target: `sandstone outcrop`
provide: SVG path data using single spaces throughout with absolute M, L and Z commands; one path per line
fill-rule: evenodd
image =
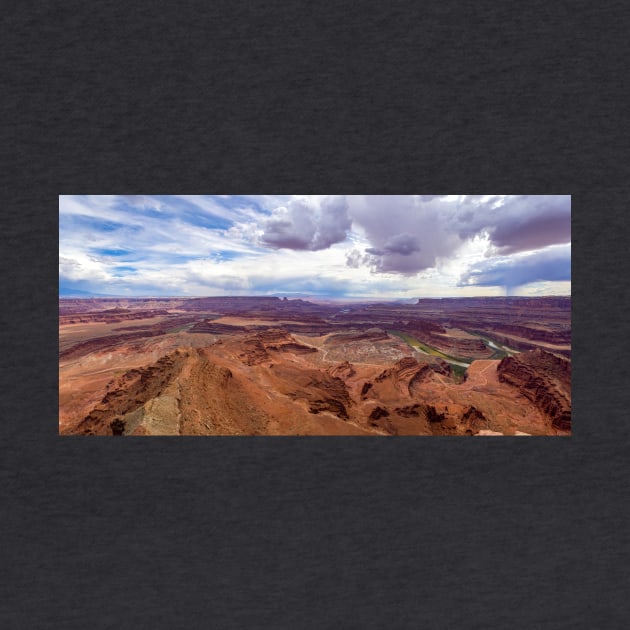
M 358 332 L 353 332 L 339 333 L 332 336 L 327 340 L 327 343 L 333 343 L 337 344 L 359 342 L 372 343 L 389 339 L 389 335 L 385 330 L 377 328 L 371 328 L 364 331 Z
M 67 314 L 59 316 L 59 323 L 62 325 L 69 324 L 99 322 L 114 323 L 118 323 L 130 320 L 144 319 L 152 317 L 168 315 L 168 311 L 164 310 L 147 311 L 145 310 L 131 310 L 117 307 L 108 310 L 79 314 Z
M 570 362 L 556 355 L 570 355 L 570 298 L 485 298 L 420 300 L 416 305 L 408 302 L 325 304 L 268 297 L 229 297 L 60 300 L 59 425 L 61 434 L 148 435 L 476 435 L 485 433 L 546 435 L 570 433 L 571 424 Z M 464 380 L 457 362 L 460 358 L 467 367 Z M 537 352 L 514 352 L 526 348 Z
M 169 435 L 192 434 L 263 434 L 267 415 L 258 409 L 229 368 L 210 361 L 203 350 L 189 348 L 179 350 L 164 356 L 155 363 L 144 368 L 129 370 L 111 383 L 105 396 L 78 425 L 75 433 L 103 435 Z
M 507 357 L 500 362 L 497 370 L 500 381 L 515 386 L 545 414 L 555 428 L 565 431 L 571 430 L 571 363 L 541 349 L 537 349 L 511 357 Z
M 377 420 L 383 417 L 387 417 L 391 414 L 385 409 L 379 406 L 376 406 L 372 411 L 369 416 L 370 420 Z
M 335 366 L 328 368 L 328 372 L 331 376 L 340 378 L 344 380 L 350 378 L 356 374 L 356 371 L 353 365 L 350 362 L 346 361 Z
M 470 406 L 462 415 L 460 422 L 465 428 L 467 434 L 473 435 L 487 426 L 488 421 L 484 414 L 473 406 Z
M 395 408 L 395 412 L 400 416 L 408 418 L 413 417 L 418 417 L 426 411 L 426 406 L 421 404 L 416 403 L 416 404 Z
M 332 376 L 325 371 L 313 369 L 298 369 L 273 365 L 274 374 L 279 380 L 278 387 L 281 392 L 293 400 L 298 401 L 307 406 L 309 413 L 316 414 L 323 412 L 329 412 L 345 420 L 349 418 L 348 409 L 353 403 L 344 381 L 340 378 Z
M 240 334 L 248 332 L 248 328 L 244 326 L 229 325 L 220 323 L 216 323 L 211 320 L 202 320 L 204 321 L 198 322 L 191 327 L 189 331 L 191 333 L 203 333 L 214 334 L 231 335 Z
M 571 344 L 571 330 L 555 330 L 547 328 L 542 328 L 534 324 L 526 325 L 513 325 L 502 323 L 493 327 L 493 331 L 499 334 L 504 333 L 527 340 L 531 340 L 553 344 Z
M 71 358 L 114 346 L 118 344 L 145 338 L 163 335 L 163 331 L 152 331 L 150 330 L 133 333 L 128 333 L 121 335 L 111 335 L 92 339 L 76 344 L 71 347 L 59 352 L 59 359 L 67 360 Z
M 411 396 L 413 392 L 414 387 L 419 385 L 424 379 L 428 378 L 433 374 L 440 374 L 449 377 L 453 374 L 449 364 L 440 360 L 429 363 L 419 363 L 414 357 L 404 357 L 395 363 L 394 366 L 383 371 L 375 378 L 375 383 L 379 383 L 388 382 L 394 385 L 397 389 L 402 391 Z
M 124 416 L 141 407 L 150 400 L 157 397 L 172 381 L 180 371 L 185 359 L 189 355 L 185 352 L 178 351 L 160 358 L 156 363 L 144 368 L 130 370 L 125 373 L 109 386 L 109 390 L 98 405 L 86 416 L 78 426 L 78 433 L 92 434 L 121 434 L 125 431 L 126 423 Z
M 309 404 L 309 412 L 313 414 L 317 414 L 323 411 L 327 411 L 332 413 L 343 419 L 348 419 L 348 413 L 345 405 L 341 402 L 337 400 L 328 398 L 311 401 Z
M 451 337 L 444 335 L 432 335 L 427 340 L 429 344 L 437 348 L 450 356 L 459 357 L 466 357 L 476 359 L 492 357 L 493 352 L 481 339 L 466 337 L 461 338 Z
M 243 343 L 244 350 L 240 355 L 241 360 L 248 365 L 257 365 L 269 361 L 271 358 L 270 352 L 290 352 L 300 354 L 308 354 L 318 352 L 317 348 L 298 343 L 285 329 L 269 329 L 255 333 L 246 337 Z
M 388 408 L 380 406 L 373 408 L 369 416 L 369 425 L 391 435 L 410 435 L 417 434 L 440 435 L 448 435 L 465 434 L 459 431 L 454 420 L 441 411 L 436 410 L 435 406 L 423 403 L 416 403 L 402 407 Z

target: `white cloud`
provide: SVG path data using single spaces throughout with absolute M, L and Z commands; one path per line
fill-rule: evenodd
M 271 217 L 264 221 L 262 234 L 260 238 L 262 244 L 278 249 L 311 250 L 315 251 L 327 248 L 336 243 L 344 241 L 351 226 L 351 222 L 348 216 L 348 206 L 344 197 L 331 197 L 317 198 L 313 197 L 292 199 L 286 206 L 281 206 L 275 209 Z
M 349 213 L 354 225 L 360 228 L 372 246 L 364 250 L 367 256 L 364 260 L 375 272 L 396 272 L 409 275 L 435 266 L 439 259 L 451 256 L 464 242 L 450 227 L 449 223 L 454 213 L 455 204 L 437 196 L 406 196 L 353 196 L 348 199 L 350 208 Z M 350 261 L 355 265 L 358 259 L 355 255 Z
M 306 196 L 302 195 L 213 197 L 197 196 L 160 197 L 140 195 L 130 196 L 60 196 L 60 284 L 101 293 L 212 295 L 234 293 L 247 294 L 283 292 L 377 297 L 400 297 L 493 294 L 503 293 L 506 285 L 493 284 L 516 278 L 518 263 L 531 246 L 570 236 L 570 199 L 490 196 Z M 531 287 L 524 285 L 521 292 L 565 290 L 566 280 L 555 280 L 553 264 L 539 265 L 534 273 L 520 278 L 533 278 Z

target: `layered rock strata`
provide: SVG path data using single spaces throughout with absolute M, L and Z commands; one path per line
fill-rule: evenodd
M 511 357 L 506 357 L 499 364 L 497 369 L 499 380 L 518 388 L 521 392 L 525 396 L 537 406 L 551 422 L 552 426 L 563 431 L 569 431 L 571 427 L 571 363 L 541 349 L 537 349 Z

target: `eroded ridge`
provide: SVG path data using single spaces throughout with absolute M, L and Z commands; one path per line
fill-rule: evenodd
M 500 381 L 515 386 L 531 401 L 537 406 L 550 421 L 553 427 L 567 431 L 571 429 L 571 365 L 569 361 L 553 355 L 540 349 L 536 349 L 503 359 L 497 369 Z
M 191 299 L 175 298 L 60 300 L 60 433 L 65 434 L 136 436 L 150 435 L 570 435 L 571 428 L 570 298 L 487 298 L 420 300 L 415 304 L 387 303 L 320 304 L 300 299 L 229 297 Z

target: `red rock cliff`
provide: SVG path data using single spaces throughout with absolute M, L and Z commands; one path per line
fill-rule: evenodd
M 571 366 L 570 362 L 542 350 L 538 349 L 505 358 L 499 363 L 497 370 L 500 381 L 515 386 L 549 418 L 553 427 L 567 431 L 571 430 Z

